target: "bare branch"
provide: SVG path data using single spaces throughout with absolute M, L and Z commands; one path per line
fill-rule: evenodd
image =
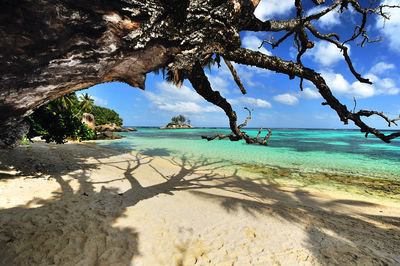
M 322 39 L 334 44 L 334 45 L 341 50 L 345 60 L 351 72 L 357 80 L 358 80 L 363 83 L 372 84 L 372 82 L 368 79 L 364 78 L 355 70 L 352 62 L 348 54 L 348 47 L 331 38 L 327 35 L 320 34 L 309 22 L 306 26 L 314 36 L 320 39 Z
M 301 78 L 300 79 L 300 84 L 299 85 L 302 92 L 303 90 L 303 80 L 305 79 Z
M 268 140 L 272 134 L 271 130 L 269 129 L 271 128 L 266 129 L 268 130 L 268 134 L 267 134 L 262 141 L 259 137 L 259 136 L 262 131 L 263 127 L 261 126 L 259 131 L 256 137 L 258 143 L 262 145 L 267 145 Z
M 225 113 L 228 117 L 230 126 L 232 133 L 227 135 L 217 134 L 211 137 L 202 136 L 203 139 L 207 139 L 208 141 L 216 139 L 217 137 L 220 139 L 228 138 L 232 141 L 237 141 L 243 139 L 249 144 L 258 143 L 261 145 L 267 145 L 267 141 L 270 135 L 265 137 L 264 140 L 260 141 L 256 138 L 251 138 L 244 132 L 240 130 L 242 127 L 247 125 L 247 123 L 251 118 L 251 110 L 247 108 L 244 108 L 249 111 L 249 115 L 246 119 L 243 124 L 237 126 L 237 117 L 236 113 L 232 108 L 229 102 L 217 91 L 213 91 L 207 77 L 204 72 L 204 71 L 199 62 L 196 62 L 193 67 L 191 72 L 187 73 L 189 80 L 196 91 L 198 93 L 205 99 L 210 102 L 218 106 L 223 109 Z
M 236 71 L 230 61 L 223 58 L 225 63 L 230 71 L 236 83 L 240 89 L 243 95 L 245 95 L 247 93 L 245 88 L 238 75 Z
M 219 141 L 220 140 L 224 139 L 228 137 L 232 137 L 233 135 L 233 133 L 231 133 L 229 134 L 224 135 L 220 134 L 216 134 L 210 137 L 204 136 L 202 136 L 202 139 L 207 139 L 209 141 L 216 139 L 218 136 Z
M 333 95 L 330 89 L 321 75 L 313 70 L 291 61 L 286 61 L 276 56 L 270 56 L 243 48 L 240 48 L 234 51 L 228 51 L 223 55 L 227 58 L 235 62 L 242 64 L 255 66 L 266 69 L 289 75 L 289 77 L 295 76 L 306 79 L 313 83 L 317 88 L 322 97 L 326 100 L 322 105 L 329 105 L 332 109 L 336 111 L 339 117 L 344 124 L 348 124 L 348 120 L 352 121 L 359 127 L 361 132 L 374 134 L 377 137 L 385 142 L 389 143 L 393 139 L 400 136 L 400 132 L 396 132 L 388 135 L 384 134 L 378 130 L 367 125 L 361 120 L 361 116 L 379 115 L 383 118 L 390 124 L 400 119 L 388 119 L 381 113 L 374 111 L 366 111 L 362 110 L 357 113 L 350 112 L 345 105 L 341 104 L 339 100 L 335 97 Z
M 251 111 L 249 108 L 245 107 L 243 108 L 249 112 L 249 113 L 248 117 L 246 119 L 243 123 L 238 126 L 239 130 L 240 129 L 245 126 L 247 126 L 248 121 L 252 118 L 251 117 L 253 109 Z
M 319 5 L 325 3 L 325 0 L 312 0 L 315 5 Z
M 381 112 L 365 110 L 361 110 L 356 113 L 353 114 L 355 115 L 367 117 L 374 115 L 380 116 L 382 118 L 388 123 L 388 127 L 390 127 L 392 123 L 397 126 L 399 125 L 395 122 L 400 120 L 400 116 L 399 118 L 391 119 L 389 118 Z
M 201 63 L 203 67 L 207 64 L 207 61 L 211 58 L 212 54 L 210 54 L 212 53 L 208 54 L 203 58 L 202 63 Z

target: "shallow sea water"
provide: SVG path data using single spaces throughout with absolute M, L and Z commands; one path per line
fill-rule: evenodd
M 156 128 L 138 128 L 138 132 L 120 133 L 126 138 L 110 141 L 95 141 L 99 145 L 129 151 L 136 151 L 144 155 L 174 158 L 182 158 L 186 156 L 192 160 L 204 160 L 225 162 L 225 165 L 254 165 L 258 167 L 272 167 L 285 168 L 307 173 L 319 172 L 356 175 L 395 180 L 400 180 L 400 140 L 395 140 L 389 145 L 372 136 L 365 138 L 363 134 L 354 130 L 321 130 L 299 129 L 272 129 L 273 134 L 269 140 L 269 146 L 253 145 L 248 145 L 244 141 L 232 142 L 228 140 L 220 140 L 208 141 L 201 139 L 202 135 L 210 136 L 216 133 L 229 133 L 229 129 L 190 129 L 160 130 Z M 246 133 L 254 137 L 258 133 L 258 129 L 246 129 Z

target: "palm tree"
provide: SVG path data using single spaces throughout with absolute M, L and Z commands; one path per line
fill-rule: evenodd
M 173 117 L 172 116 L 171 121 L 173 124 L 178 124 L 179 120 L 178 117 Z
M 78 98 L 81 100 L 80 107 L 80 109 L 78 113 L 74 116 L 76 117 L 82 112 L 90 112 L 92 110 L 94 103 L 94 99 L 87 93 L 86 93 L 82 95 Z
M 181 114 L 177 117 L 179 122 L 184 123 L 186 120 L 186 118 Z
M 75 93 L 71 93 L 67 95 L 65 95 L 56 99 L 55 102 L 57 104 L 57 108 L 61 111 L 69 109 L 72 110 L 77 101 L 77 97 Z
M 82 95 L 78 98 L 82 101 L 81 104 L 81 111 L 90 111 L 93 107 L 94 103 L 94 99 L 87 93 L 86 93 Z

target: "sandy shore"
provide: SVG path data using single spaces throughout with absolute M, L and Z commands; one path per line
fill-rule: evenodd
M 400 206 L 393 203 L 331 192 L 310 192 L 301 187 L 285 187 L 270 180 L 249 178 L 236 171 L 221 173 L 220 165 L 209 161 L 193 162 L 188 158 L 162 159 L 108 150 L 89 144 L 52 145 L 36 142 L 31 148 L 20 147 L 14 150 L 0 150 L 0 265 L 227 265 L 400 265 Z

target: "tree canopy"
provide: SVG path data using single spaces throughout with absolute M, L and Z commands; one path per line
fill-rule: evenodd
M 176 0 L 162 1 L 156 0 L 80 1 L 73 4 L 66 0 L 33 2 L 26 0 L 2 1 L 1 6 L 5 12 L 0 21 L 0 35 L 5 37 L 1 43 L 0 55 L 5 63 L 0 68 L 0 78 L 3 84 L 0 95 L 0 140 L 7 145 L 12 145 L 9 136 L 31 110 L 68 93 L 103 82 L 120 81 L 144 89 L 147 73 L 161 69 L 166 73 L 167 78 L 179 86 L 185 79 L 189 80 L 196 92 L 208 101 L 221 108 L 227 116 L 232 133 L 221 137 L 235 141 L 243 139 L 248 143 L 266 144 L 265 139 L 249 137 L 242 129 L 248 120 L 238 126 L 236 113 L 227 99 L 212 87 L 204 71 L 204 67 L 225 62 L 243 95 L 247 92 L 232 62 L 260 68 L 287 75 L 291 79 L 298 79 L 300 90 L 306 80 L 314 85 L 324 100 L 322 104 L 332 108 L 345 125 L 351 120 L 365 135 L 372 134 L 386 142 L 400 136 L 400 132 L 386 134 L 367 124 L 363 118 L 374 116 L 384 119 L 390 125 L 395 124 L 400 118 L 389 118 L 382 112 L 349 108 L 337 99 L 324 78 L 313 69 L 303 64 L 302 57 L 312 49 L 316 41 L 327 42 L 338 49 L 346 62 L 350 73 L 361 83 L 372 84 L 371 80 L 361 75 L 353 63 L 347 44 L 357 42 L 362 46 L 376 41 L 368 35 L 368 21 L 377 17 L 390 20 L 387 11 L 398 6 L 383 4 L 377 1 L 339 0 L 334 1 L 316 0 L 309 2 L 298 0 L 292 1 L 296 11 L 293 17 L 259 19 L 253 14 L 260 0 Z M 296 50 L 296 61 L 290 61 L 275 54 L 271 55 L 242 47 L 239 33 L 244 31 L 261 32 L 271 36 L 259 44 L 276 48 L 284 42 L 293 42 Z M 347 27 L 354 29 L 352 36 L 346 37 L 334 32 L 327 32 L 316 23 L 333 11 L 342 13 L 349 8 L 354 19 Z M 316 6 L 318 11 L 311 14 L 306 11 Z
M 95 133 L 84 124 L 81 122 L 82 116 L 85 112 L 89 112 L 93 114 L 97 125 L 100 125 L 114 123 L 118 126 L 122 126 L 123 121 L 115 111 L 107 108 L 94 105 L 94 99 L 87 93 L 82 95 L 78 98 L 75 93 L 71 93 L 55 100 L 46 105 L 42 106 L 33 112 L 28 118 L 30 129 L 26 137 L 31 138 L 40 136 L 48 142 L 64 143 L 66 138 L 70 138 L 74 140 L 87 140 L 95 138 Z
M 171 123 L 170 123 L 167 125 L 176 124 L 174 125 L 179 124 L 184 124 L 182 123 L 188 122 L 189 125 L 190 123 L 188 119 L 188 118 L 181 114 L 177 115 L 179 116 L 175 116 L 171 118 Z

